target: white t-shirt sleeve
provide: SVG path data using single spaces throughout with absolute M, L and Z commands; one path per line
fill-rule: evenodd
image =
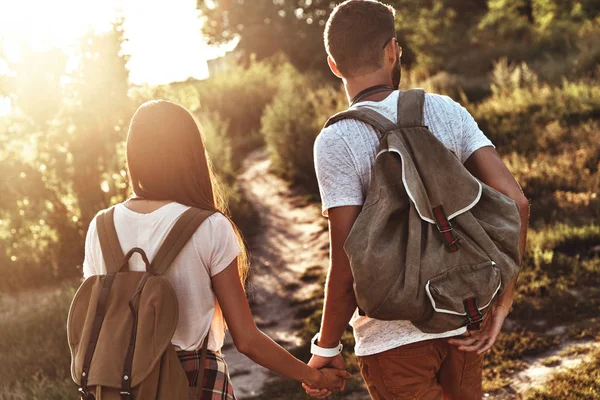
M 213 277 L 228 267 L 241 252 L 241 249 L 232 225 L 226 217 L 219 213 L 215 213 L 198 229 L 193 238 L 195 248 L 204 265 L 208 267 L 209 276 Z M 205 246 L 208 242 L 209 246 Z
M 486 146 L 494 146 L 493 144 L 479 128 L 477 123 L 468 111 L 458 103 L 456 103 L 457 112 L 460 123 L 460 129 L 458 133 L 458 143 L 461 163 L 463 163 L 477 150 Z
M 98 264 L 99 260 L 97 259 L 97 255 L 101 253 L 98 237 L 96 223 L 96 218 L 93 218 L 89 226 L 86 237 L 85 246 L 85 255 L 83 265 L 83 274 L 84 280 L 91 276 L 99 274 L 98 269 L 99 265 Z
M 362 206 L 364 203 L 364 196 L 361 183 L 360 175 L 354 162 L 350 148 L 344 139 L 333 130 L 337 125 L 332 125 L 322 131 L 315 141 L 314 152 L 315 167 L 322 203 L 322 207 L 323 215 L 327 215 L 327 211 L 332 208 L 344 206 Z

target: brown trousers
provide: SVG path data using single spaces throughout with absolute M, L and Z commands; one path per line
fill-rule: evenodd
M 458 350 L 456 346 L 449 344 L 446 339 L 436 339 L 406 345 L 381 353 L 369 356 L 359 357 L 359 362 L 362 374 L 366 382 L 371 398 L 375 400 L 415 399 L 422 400 L 482 400 L 482 356 Z

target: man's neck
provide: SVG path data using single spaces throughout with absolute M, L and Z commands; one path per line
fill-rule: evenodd
M 344 83 L 347 95 L 348 101 L 350 103 L 354 97 L 364 90 L 379 85 L 387 85 L 392 86 L 392 81 L 390 76 L 386 77 L 379 71 L 358 77 L 345 80 Z M 379 93 L 372 96 L 374 101 L 378 101 L 384 99 L 390 93 Z

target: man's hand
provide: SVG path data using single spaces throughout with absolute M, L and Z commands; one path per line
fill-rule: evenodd
M 308 364 L 308 365 L 314 368 L 319 369 L 327 367 L 336 368 L 336 369 L 345 370 L 345 362 L 342 353 L 334 357 L 322 357 L 314 354 Z M 312 397 L 322 399 L 328 397 L 332 394 L 330 391 L 317 389 L 312 389 L 304 384 L 302 385 L 306 392 L 308 394 Z M 344 391 L 346 384 L 345 380 L 340 388 L 340 391 Z
M 499 304 L 493 306 L 485 316 L 480 330 L 469 331 L 468 336 L 463 336 L 449 340 L 450 344 L 458 346 L 460 351 L 475 352 L 480 355 L 492 348 L 500 332 L 505 319 L 509 312 L 509 307 Z
M 323 315 L 318 345 L 327 348 L 336 347 L 357 307 L 353 286 L 353 277 L 348 258 L 344 248 L 344 244 L 362 208 L 358 206 L 344 206 L 328 209 L 331 248 L 330 253 L 330 264 L 326 282 Z M 318 369 L 326 367 L 332 367 L 345 370 L 344 357 L 340 354 L 331 358 L 314 355 L 308 365 Z M 309 395 L 319 398 L 324 398 L 329 396 L 332 392 L 314 391 L 307 386 L 303 387 Z M 340 389 L 344 390 L 345 382 Z

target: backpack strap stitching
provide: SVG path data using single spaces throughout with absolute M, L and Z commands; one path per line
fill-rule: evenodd
M 424 118 L 423 113 L 424 109 L 425 93 L 423 89 L 413 89 L 405 91 L 400 91 L 398 101 L 398 126 L 402 128 L 415 127 L 424 125 Z
M 148 280 L 152 275 L 150 274 L 146 274 L 141 281 L 134 295 L 129 302 L 129 307 L 131 311 L 133 320 L 129 347 L 125 359 L 122 376 L 120 396 L 122 400 L 132 400 L 133 398 L 131 393 L 132 377 L 132 371 L 137 334 L 139 317 L 139 310 L 140 302 L 139 297 Z M 136 298 L 138 300 L 137 305 L 135 302 Z
M 110 273 L 104 277 L 103 276 L 104 282 L 99 295 L 89 341 L 86 351 L 82 367 L 81 386 L 79 390 L 83 394 L 87 395 L 87 383 L 89 376 L 90 367 L 105 315 L 107 308 L 106 306 L 115 276 L 115 273 Z
M 210 216 L 215 213 L 213 211 L 203 210 L 195 208 L 190 208 L 181 215 L 165 239 L 158 251 L 151 264 L 155 274 L 160 275 L 164 274 L 168 269 L 176 257 L 190 239 L 201 224 Z
M 98 215 L 96 219 L 97 229 L 101 250 L 106 267 L 107 273 L 116 273 L 120 267 L 124 264 L 125 260 L 124 254 L 119 242 L 114 223 L 114 206 Z

